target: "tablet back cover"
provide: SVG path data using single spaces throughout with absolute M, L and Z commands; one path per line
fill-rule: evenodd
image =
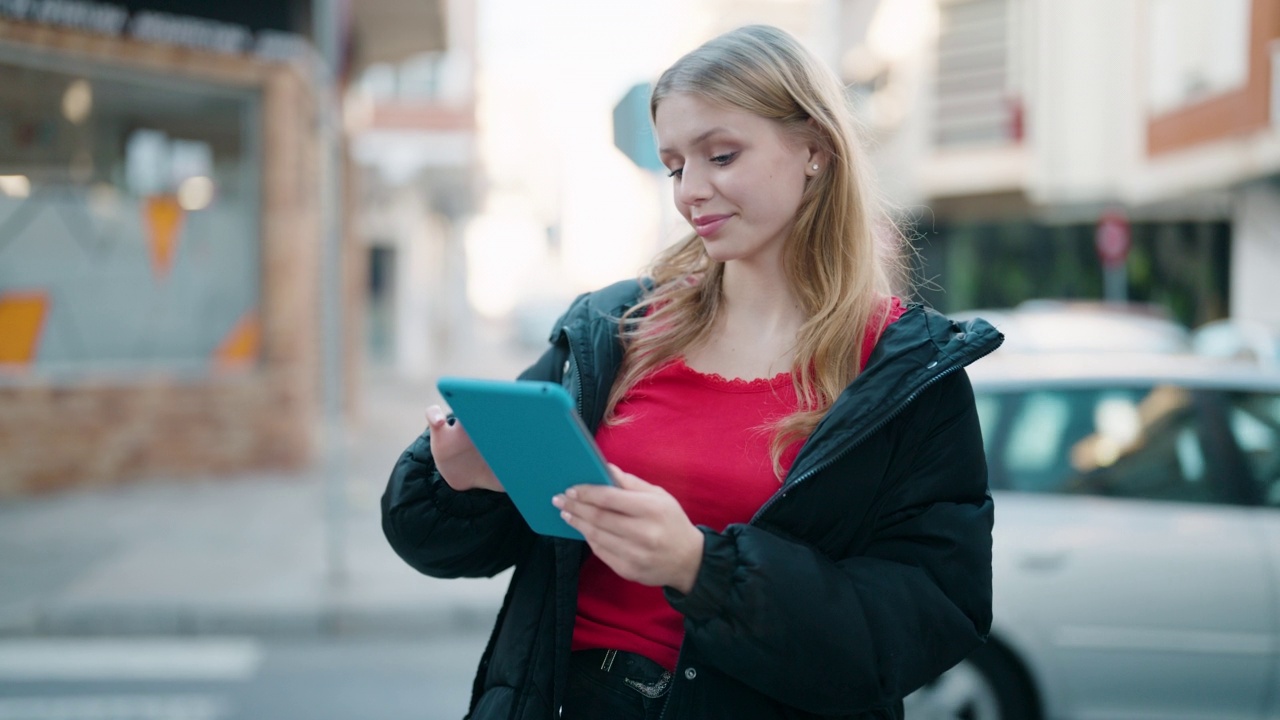
M 567 392 L 558 384 L 532 381 L 507 381 L 446 377 L 436 383 L 442 395 L 531 528 L 541 534 L 577 539 L 583 537 L 560 518 L 560 511 L 551 504 L 551 498 L 571 486 L 586 483 L 609 484 L 608 471 L 589 433 L 579 419 Z

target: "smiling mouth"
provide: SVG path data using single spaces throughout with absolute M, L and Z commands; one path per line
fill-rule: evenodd
M 715 234 L 732 216 L 727 214 L 722 214 L 718 215 L 710 215 L 698 217 L 692 220 L 696 233 L 702 237 L 709 237 Z

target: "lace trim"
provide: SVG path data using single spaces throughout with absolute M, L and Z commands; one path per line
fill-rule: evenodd
M 789 371 L 782 372 L 770 378 L 728 378 L 716 373 L 708 373 L 696 370 L 688 365 L 683 356 L 672 362 L 672 366 L 712 387 L 733 392 L 756 392 L 770 390 L 791 382 L 791 375 Z

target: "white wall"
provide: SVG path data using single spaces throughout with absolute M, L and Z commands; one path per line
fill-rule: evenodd
M 1141 159 L 1143 116 L 1139 106 L 1142 96 L 1138 73 L 1138 3 L 1134 0 L 1028 0 L 1025 57 L 1028 67 L 1028 142 L 1033 154 L 1028 180 L 1031 199 L 1044 204 L 1099 202 L 1117 197 L 1125 174 Z
M 1277 297 L 1277 280 L 1280 276 L 1280 188 L 1271 183 L 1258 183 L 1241 189 L 1237 194 L 1233 222 L 1232 288 L 1230 301 L 1233 316 L 1241 319 L 1259 321 L 1280 331 L 1280 301 Z
M 441 284 L 446 229 L 440 221 L 426 212 L 412 186 L 402 186 L 395 194 L 392 211 L 396 254 L 396 273 L 394 281 L 394 364 L 397 371 L 406 378 L 425 378 L 432 368 L 437 344 L 433 325 L 441 319 L 447 319 L 441 308 L 443 295 Z

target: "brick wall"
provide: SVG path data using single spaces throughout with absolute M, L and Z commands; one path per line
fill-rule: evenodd
M 3 388 L 0 393 L 0 495 L 32 493 L 89 485 L 102 485 L 143 477 L 177 477 L 261 469 L 297 469 L 307 462 L 312 448 L 310 416 L 313 403 L 307 389 L 294 380 L 265 373 L 198 384 L 162 381 L 124 385 Z
M 261 357 L 256 366 L 199 379 L 131 376 L 126 382 L 90 378 L 52 382 L 19 378 L 0 386 L 0 496 L 109 484 L 140 478 L 171 478 L 261 470 L 297 470 L 313 459 L 319 403 L 319 270 L 321 239 L 318 207 L 319 151 L 312 94 L 307 80 L 296 68 L 253 60 L 0 21 L 0 41 L 100 59 L 115 65 L 227 83 L 256 86 L 262 91 Z

